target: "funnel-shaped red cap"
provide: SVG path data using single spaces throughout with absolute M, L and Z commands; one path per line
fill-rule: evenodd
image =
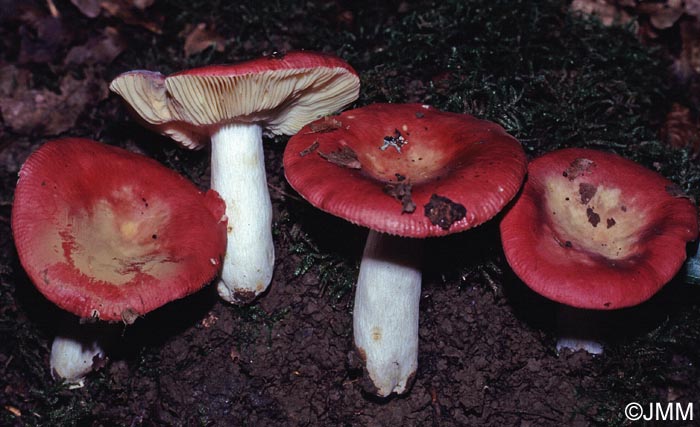
M 496 124 L 467 115 L 445 112 L 420 104 L 374 104 L 313 122 L 304 127 L 289 141 L 284 154 L 285 174 L 290 184 L 313 205 L 325 211 L 376 231 L 407 237 L 423 237 L 445 235 L 474 227 L 492 218 L 514 197 L 521 185 L 526 169 L 526 160 L 521 144 Z
M 520 196 L 501 221 L 501 234 L 505 254 L 515 273 L 531 288 L 545 297 L 575 307 L 591 309 L 613 309 L 636 305 L 648 299 L 677 273 L 686 257 L 686 243 L 696 238 L 698 231 L 698 216 L 696 207 L 673 183 L 658 174 L 622 157 L 598 151 L 581 149 L 565 149 L 546 154 L 530 163 L 527 181 Z
M 226 227 L 224 204 L 215 192 L 202 193 L 189 181 L 151 159 L 114 147 L 83 139 L 63 139 L 47 143 L 31 155 L 21 169 L 15 195 L 12 217 L 13 234 L 21 263 L 36 286 L 48 299 L 64 309 L 82 317 L 98 317 L 103 320 L 128 322 L 168 302 L 197 291 L 216 275 L 225 249 Z

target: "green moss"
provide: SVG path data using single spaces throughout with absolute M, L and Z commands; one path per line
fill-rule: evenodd
M 299 224 L 292 221 L 289 211 L 285 211 L 280 220 L 275 224 L 276 236 L 285 240 L 289 249 L 289 253 L 297 256 L 299 261 L 293 273 L 296 278 L 311 273 L 318 277 L 319 295 L 329 297 L 334 304 L 344 301 L 349 304 L 349 299 L 343 298 L 351 293 L 358 273 L 358 265 L 340 253 L 329 252 L 322 250 L 312 236 L 305 232 Z M 355 239 L 349 246 L 356 247 L 359 239 Z M 296 214 L 304 216 L 303 212 L 308 212 L 308 208 L 302 208 L 301 212 Z M 342 242 L 344 239 L 341 232 L 335 232 Z M 361 250 L 357 250 L 357 260 Z
M 447 1 L 418 7 L 385 32 L 381 49 L 371 57 L 363 74 L 363 103 L 381 101 L 406 102 L 406 83 L 418 80 L 426 87 L 423 101 L 451 111 L 469 112 L 500 123 L 516 136 L 522 138 L 528 149 L 539 152 L 563 146 L 599 145 L 602 140 L 625 145 L 652 138 L 651 125 L 665 109 L 665 64 L 635 41 L 632 34 L 621 28 L 604 28 L 591 21 L 584 21 L 566 14 L 566 2 L 485 1 L 477 2 Z
M 30 394 L 40 404 L 34 410 L 34 414 L 27 414 L 28 425 L 45 426 L 53 425 L 70 426 L 78 425 L 88 417 L 92 408 L 92 402 L 83 398 L 80 393 L 74 393 L 68 390 L 66 386 L 60 383 L 56 383 L 52 386 L 33 389 Z M 35 416 L 40 413 L 39 417 Z
M 275 324 L 284 318 L 290 310 L 287 308 L 280 309 L 268 314 L 258 305 L 250 305 L 241 307 L 235 306 L 231 307 L 235 314 L 239 323 L 235 333 L 235 339 L 239 349 L 244 348 L 252 344 L 264 333 L 268 346 L 272 345 L 272 330 Z

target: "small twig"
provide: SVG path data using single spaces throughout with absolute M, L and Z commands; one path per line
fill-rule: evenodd
M 616 142 L 598 139 L 593 139 L 595 140 L 590 140 L 586 141 L 589 145 L 597 146 L 610 147 L 623 149 L 628 147 L 627 145 L 620 143 L 616 143 Z
M 431 400 L 431 404 L 433 411 L 433 426 L 439 426 L 441 417 L 442 417 L 440 405 L 438 399 L 437 390 L 435 386 L 431 386 L 430 389 Z
M 291 194 L 280 188 L 269 183 L 268 182 L 268 187 L 283 196 L 293 199 L 297 201 L 303 201 L 301 198 L 295 195 Z
M 47 0 L 46 3 L 52 17 L 55 18 L 60 18 L 60 13 L 54 3 L 53 0 Z
M 7 368 L 13 360 L 14 356 L 15 355 L 10 355 L 8 359 L 4 365 L 3 368 L 3 372 L 5 372 Z

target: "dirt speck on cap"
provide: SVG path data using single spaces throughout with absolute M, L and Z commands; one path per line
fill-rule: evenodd
M 327 116 L 321 121 L 314 122 L 310 126 L 311 133 L 322 133 L 331 132 L 342 127 L 342 122 L 336 118 Z
M 383 189 L 384 193 L 400 201 L 402 205 L 402 213 L 414 213 L 417 205 L 412 201 L 411 190 L 412 185 L 400 174 L 396 174 L 397 178 L 399 182 L 386 184 Z
M 450 228 L 452 224 L 462 219 L 466 216 L 467 210 L 463 205 L 454 202 L 446 197 L 433 194 L 429 202 L 425 205 L 424 210 L 425 216 L 428 217 L 433 225 L 437 225 L 446 230 Z
M 314 141 L 311 145 L 300 152 L 299 153 L 299 157 L 304 157 L 309 154 L 316 150 L 319 146 L 319 142 L 318 141 Z
M 351 169 L 361 169 L 361 164 L 357 157 L 356 153 L 349 147 L 345 146 L 336 151 L 327 154 L 320 151 L 317 152 L 322 158 L 330 162 L 339 166 Z
M 597 226 L 600 221 L 600 215 L 596 213 L 593 209 L 589 207 L 586 211 L 586 214 L 588 218 L 588 220 L 592 225 L 593 227 L 597 227 Z
M 127 325 L 130 325 L 134 323 L 139 316 L 139 314 L 136 310 L 129 308 L 122 311 L 121 316 L 122 321 Z
M 563 176 L 568 178 L 571 181 L 584 174 L 594 165 L 594 162 L 591 160 L 583 158 L 578 158 L 571 162 L 570 166 L 563 172 Z
M 597 191 L 597 187 L 591 184 L 587 183 L 580 183 L 579 188 L 579 192 L 581 199 L 581 204 L 588 204 L 592 198 L 593 198 Z

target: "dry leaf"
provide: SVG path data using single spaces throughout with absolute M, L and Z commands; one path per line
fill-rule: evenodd
M 603 25 L 608 26 L 615 25 L 625 25 L 634 19 L 624 10 L 619 6 L 604 0 L 575 0 L 570 4 L 571 11 L 593 16 L 599 19 Z
M 77 7 L 84 15 L 90 18 L 96 18 L 101 12 L 103 8 L 112 16 L 118 16 L 125 13 L 124 10 L 126 10 L 134 8 L 143 11 L 149 7 L 154 3 L 154 0 L 71 0 L 71 3 Z
M 324 159 L 336 165 L 347 168 L 352 169 L 361 169 L 361 164 L 355 152 L 350 147 L 346 146 L 342 146 L 341 148 L 335 151 L 326 154 L 320 151 L 317 151 L 318 155 Z
M 637 7 L 637 12 L 648 14 L 652 25 L 658 29 L 666 29 L 672 27 L 675 23 L 683 14 L 685 9 L 683 0 L 669 0 L 663 3 L 640 3 Z
M 225 44 L 225 39 L 214 31 L 207 28 L 207 24 L 203 23 L 200 23 L 190 31 L 186 30 L 187 34 L 185 39 L 184 50 L 185 56 L 188 57 L 199 53 L 211 47 L 212 47 L 218 52 L 224 52 Z
M 693 75 L 700 75 L 700 22 L 697 20 L 682 20 L 680 24 L 681 48 L 681 52 L 675 60 L 673 64 L 673 71 L 680 80 L 685 81 L 690 80 Z
M 686 21 L 681 24 L 681 35 L 682 45 L 681 60 L 684 60 L 687 64 L 687 68 L 696 74 L 700 74 L 700 22 L 696 21 Z
M 47 14 L 43 15 L 39 15 L 31 11 L 27 11 L 22 15 L 21 19 L 24 24 L 20 26 L 19 30 L 20 40 L 20 48 L 18 62 L 19 64 L 52 62 L 64 47 L 70 45 L 74 35 L 71 29 L 63 24 L 62 20 L 51 16 Z
M 688 147 L 692 147 L 696 152 L 700 150 L 700 122 L 692 116 L 690 109 L 680 104 L 674 103 L 670 112 L 667 114 L 665 122 L 660 132 L 660 139 L 671 146 L 679 148 Z
M 46 4 L 52 17 L 56 18 L 60 18 L 60 13 L 54 3 L 53 0 L 46 0 Z
M 156 20 L 149 18 L 144 15 L 144 10 L 133 6 L 135 6 L 135 2 L 128 0 L 101 0 L 101 8 L 110 16 L 113 16 L 119 18 L 127 24 L 141 27 L 156 34 L 162 33 L 162 24 L 163 18 L 159 16 Z M 144 2 L 140 4 L 148 4 L 148 2 Z
M 411 195 L 412 185 L 407 181 L 405 177 L 399 174 L 396 174 L 398 182 L 395 183 L 391 182 L 386 184 L 383 188 L 384 193 L 398 200 L 402 206 L 402 213 L 413 213 L 416 209 L 416 205 L 413 201 Z
M 0 68 L 0 98 L 11 96 L 19 88 L 25 88 L 29 87 L 31 80 L 31 75 L 29 71 L 22 68 L 18 68 L 13 65 L 7 65 Z
M 342 122 L 331 116 L 325 116 L 322 121 L 317 121 L 310 124 L 310 133 L 324 133 L 333 131 L 342 127 Z
M 71 0 L 71 3 L 79 9 L 82 14 L 90 18 L 95 18 L 100 15 L 101 8 L 100 4 L 102 0 Z
M 14 416 L 17 417 L 21 417 L 22 415 L 21 411 L 17 408 L 13 406 L 7 405 L 5 405 L 4 408 Z
M 152 6 L 155 1 L 156 0 L 131 0 L 134 6 L 140 10 L 144 10 L 149 7 Z
M 64 61 L 65 64 L 109 64 L 120 54 L 126 49 L 126 44 L 121 36 L 115 28 L 111 27 L 106 27 L 102 35 L 103 36 L 90 38 L 84 45 L 73 47 L 68 53 Z
M 685 3 L 685 11 L 687 14 L 696 18 L 700 18 L 700 0 L 686 0 Z
M 6 125 L 14 132 L 35 135 L 55 135 L 66 131 L 73 127 L 77 119 L 87 105 L 91 105 L 108 97 L 108 90 L 107 85 L 102 77 L 93 73 L 87 73 L 85 80 L 77 80 L 69 75 L 62 79 L 60 85 L 60 94 L 45 89 L 43 90 L 30 89 L 18 86 L 10 97 L 0 98 L 0 111 Z
M 320 145 L 318 141 L 319 140 L 315 140 L 311 145 L 300 152 L 299 153 L 299 157 L 304 157 L 316 150 L 319 146 Z
M 111 16 L 120 19 L 127 24 L 141 27 L 155 33 L 160 34 L 163 20 L 162 15 L 154 18 L 145 16 L 144 11 L 154 3 L 154 0 L 71 0 L 71 3 L 77 7 L 84 15 L 94 19 L 103 12 L 107 16 Z

